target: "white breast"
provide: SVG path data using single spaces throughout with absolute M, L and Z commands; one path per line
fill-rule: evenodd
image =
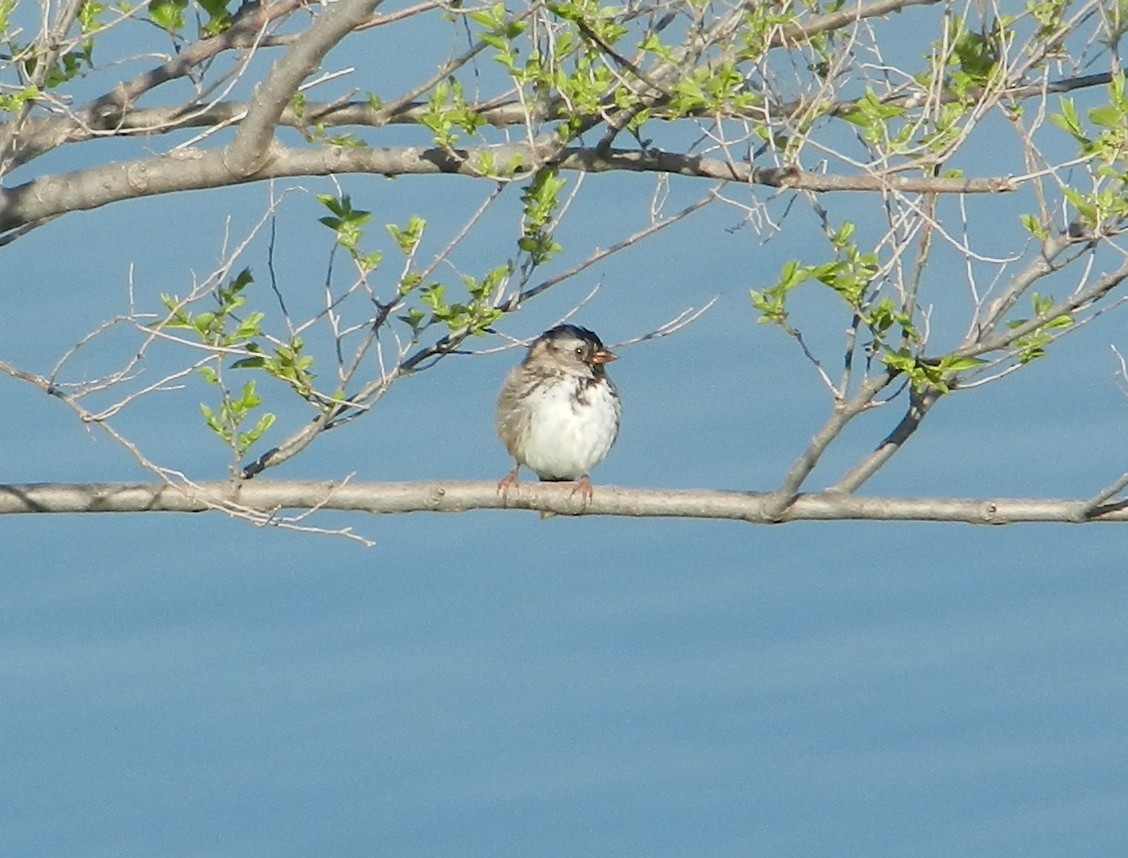
M 520 459 L 543 480 L 575 480 L 587 475 L 592 467 L 603 460 L 617 437 L 620 414 L 619 399 L 609 381 L 586 387 L 579 402 L 573 393 L 573 385 L 566 383 L 545 384 L 537 387 L 532 395 L 527 435 L 522 449 L 518 451 Z

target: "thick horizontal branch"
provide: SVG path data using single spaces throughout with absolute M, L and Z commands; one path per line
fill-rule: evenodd
M 523 483 L 501 497 L 494 482 L 345 483 L 256 480 L 239 484 L 220 482 L 180 486 L 161 484 L 0 484 L 0 514 L 34 513 L 193 512 L 219 509 L 236 515 L 252 513 L 259 518 L 284 510 L 330 509 L 378 514 L 418 512 L 457 512 L 479 509 L 524 509 L 568 514 L 725 519 L 761 524 L 806 520 L 934 521 L 980 524 L 1107 521 L 1128 522 L 1128 501 L 1106 504 L 1091 510 L 1087 500 L 999 498 L 995 499 L 861 497 L 835 491 L 800 495 L 777 516 L 772 513 L 778 497 L 771 493 L 700 490 L 638 489 L 598 485 L 585 509 L 570 483 Z
M 301 149 L 272 146 L 263 166 L 249 175 L 231 168 L 221 151 L 180 151 L 174 155 L 113 164 L 38 178 L 13 188 L 0 190 L 0 234 L 73 211 L 89 210 L 122 200 L 189 190 L 202 190 L 261 180 L 352 173 L 367 173 L 387 176 L 453 174 L 475 177 L 498 178 L 487 169 L 504 169 L 518 175 L 552 163 L 566 170 L 589 172 L 626 171 L 664 173 L 818 192 L 846 191 L 966 194 L 1013 191 L 1015 184 L 1007 177 L 967 178 L 940 178 L 868 175 L 838 176 L 792 168 L 763 167 L 669 152 L 583 148 L 553 149 L 523 143 L 456 150 L 415 148 L 350 148 L 328 147 Z

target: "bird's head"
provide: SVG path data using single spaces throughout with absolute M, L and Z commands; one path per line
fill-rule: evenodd
M 604 365 L 617 359 L 617 355 L 604 346 L 597 334 L 585 328 L 569 324 L 562 324 L 548 330 L 535 340 L 530 347 L 526 362 L 546 362 L 572 373 L 590 371 L 596 378 L 603 375 Z

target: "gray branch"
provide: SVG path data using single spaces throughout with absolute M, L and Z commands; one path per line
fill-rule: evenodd
M 961 522 L 973 524 L 1001 524 L 1021 522 L 1078 523 L 1088 521 L 1128 522 L 1128 502 L 1110 503 L 1091 510 L 1087 500 L 1003 498 L 995 499 L 862 497 L 833 491 L 801 495 L 779 516 L 773 515 L 774 493 L 697 490 L 635 489 L 598 484 L 585 509 L 570 484 L 528 483 L 516 486 L 503 499 L 494 482 L 348 483 L 258 480 L 244 483 L 219 482 L 190 485 L 102 483 L 98 484 L 0 484 L 0 514 L 36 513 L 189 512 L 219 510 L 234 514 L 250 512 L 268 516 L 282 510 L 329 509 L 377 514 L 509 509 L 551 511 L 559 514 L 726 519 L 759 524 L 805 520 L 839 521 L 851 520 Z
M 885 371 L 869 379 L 851 399 L 837 401 L 831 415 L 823 426 L 812 438 L 807 447 L 791 467 L 777 491 L 771 494 L 764 506 L 765 512 L 771 520 L 787 521 L 800 497 L 799 489 L 817 465 L 821 457 L 829 446 L 841 433 L 850 421 L 870 407 L 878 393 L 890 384 L 896 375 L 890 371 Z
M 256 89 L 250 108 L 225 155 L 226 165 L 238 176 L 254 174 L 271 156 L 270 150 L 278 120 L 306 77 L 314 71 L 331 48 L 370 17 L 381 0 L 340 0 L 329 6 L 275 64 L 268 75 Z
M 250 174 L 231 166 L 224 150 L 179 152 L 173 155 L 117 163 L 37 178 L 11 189 L 0 189 L 0 234 L 74 211 L 89 210 L 123 200 L 190 190 L 203 190 L 262 180 L 351 173 L 386 175 L 456 175 L 492 179 L 482 174 L 483 164 L 503 164 L 515 172 L 537 169 L 547 163 L 578 172 L 628 171 L 666 173 L 716 180 L 743 182 L 773 187 L 822 192 L 991 193 L 1013 190 L 1015 186 L 1006 176 L 965 179 L 863 175 L 837 176 L 791 168 L 766 168 L 662 151 L 610 150 L 601 153 L 589 148 L 553 149 L 523 143 L 452 150 L 437 148 L 289 148 L 273 145 L 269 159 Z

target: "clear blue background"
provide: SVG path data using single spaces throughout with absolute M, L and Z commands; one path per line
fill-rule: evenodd
M 201 515 L 10 516 L 0 519 L 4 580 L 0 606 L 0 842 L 4 856 L 239 855 L 1119 855 L 1128 850 L 1128 596 L 1123 525 L 1005 527 L 862 523 L 755 526 L 736 523 L 555 517 L 487 512 L 374 518 L 326 514 L 319 523 L 362 531 L 377 547 Z M 603 289 L 575 318 L 616 343 L 719 295 L 717 307 L 678 335 L 625 350 L 611 371 L 625 398 L 623 434 L 594 483 L 770 490 L 829 412 L 831 401 L 797 348 L 777 330 L 756 324 L 746 290 L 769 285 L 786 259 L 822 252 L 803 206 L 769 243 L 718 205 L 547 295 L 501 325 L 511 336 L 535 335 L 601 281 Z M 1125 405 L 1108 345 L 1128 346 L 1114 314 L 1001 383 L 947 399 L 866 491 L 902 495 L 1090 496 L 1122 472 Z M 268 190 L 261 186 L 132 202 L 64 218 L 6 247 L 0 359 L 43 373 L 75 339 L 124 310 L 130 262 L 140 303 L 155 307 L 158 292 L 183 293 L 217 263 L 226 212 L 238 237 L 261 212 Z M 329 434 L 269 477 L 377 480 L 498 479 L 510 466 L 492 431 L 493 397 L 516 352 L 453 359 L 396 387 L 367 417 Z M 4 482 L 146 479 L 125 452 L 30 386 L 4 378 L 0 427 Z M 378 225 L 424 213 L 438 247 L 489 189 L 459 178 L 343 179 L 358 206 L 374 211 L 372 244 L 393 252 Z M 224 475 L 225 452 L 198 419 L 199 390 L 158 397 L 124 416 L 120 426 L 159 462 L 205 479 Z M 644 224 L 652 178 L 593 175 L 560 235 L 567 266 Z M 331 240 L 309 198 L 290 197 L 279 222 L 279 283 L 293 303 L 318 300 Z M 940 260 L 927 282 L 939 347 L 962 331 L 968 308 L 962 268 Z M 900 400 L 857 421 L 829 454 L 812 487 L 831 482 L 895 424 Z M 1001 256 L 1020 247 L 1016 202 L 973 200 L 971 230 L 981 250 Z M 805 332 L 833 370 L 846 320 L 837 304 L 814 299 L 804 309 Z M 514 222 L 498 216 L 459 255 L 460 266 L 479 274 L 511 251 Z M 834 220 L 877 218 L 873 199 L 824 197 Z M 75 360 L 74 375 L 95 377 L 124 352 L 94 347 Z M 277 439 L 306 418 L 273 387 Z M 245 259 L 260 275 L 256 296 L 270 307 L 262 242 Z M 688 202 L 706 186 L 676 180 L 673 193 Z M 1006 154 L 982 149 L 984 175 Z M 329 182 L 312 180 L 289 184 L 328 193 Z

